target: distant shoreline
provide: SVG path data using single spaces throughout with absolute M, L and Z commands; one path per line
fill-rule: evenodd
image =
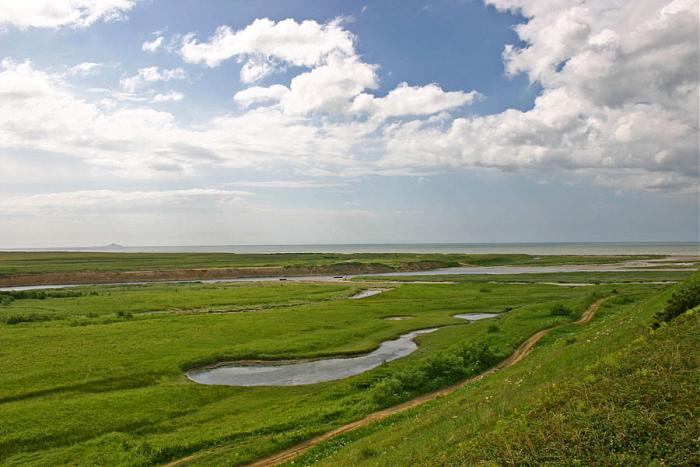
M 36 252 L 40 251 L 55 252 L 103 252 L 174 253 L 358 253 L 516 253 L 550 255 L 624 255 L 647 254 L 700 256 L 700 242 L 679 242 L 519 242 L 485 243 L 406 243 L 364 244 L 315 244 L 261 245 L 195 245 L 125 246 L 114 244 L 103 246 L 79 247 L 62 247 L 0 248 L 4 252 Z

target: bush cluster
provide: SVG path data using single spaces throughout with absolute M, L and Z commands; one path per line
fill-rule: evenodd
M 477 374 L 491 367 L 501 359 L 486 343 L 481 345 L 465 345 L 448 350 L 422 360 L 416 365 L 381 380 L 374 386 L 372 397 L 379 406 L 389 406 L 410 398 L 418 394 L 428 392 Z
M 48 321 L 52 319 L 49 315 L 40 314 L 32 313 L 33 314 L 19 315 L 21 314 L 14 315 L 7 317 L 4 321 L 5 323 L 10 325 L 28 322 Z
M 16 300 L 33 299 L 43 300 L 49 298 L 64 298 L 81 297 L 87 295 L 98 295 L 98 292 L 94 291 L 87 292 L 70 290 L 18 290 L 16 291 L 8 291 L 0 292 L 0 305 L 6 305 Z
M 700 279 L 694 279 L 672 295 L 668 301 L 664 310 L 655 315 L 656 322 L 654 327 L 658 327 L 661 322 L 666 322 L 699 305 L 700 305 Z
M 549 311 L 550 316 L 570 316 L 573 312 L 571 309 L 560 303 L 557 303 L 550 308 L 550 313 Z

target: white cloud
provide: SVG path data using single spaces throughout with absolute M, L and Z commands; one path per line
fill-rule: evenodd
M 88 62 L 83 62 L 68 69 L 68 74 L 87 76 L 96 74 L 99 72 L 103 65 L 102 63 Z
M 418 166 L 493 167 L 508 169 L 529 168 L 541 170 L 576 171 L 584 176 L 605 170 L 607 183 L 616 179 L 621 185 L 654 190 L 684 186 L 698 193 L 698 10 L 693 0 L 633 2 L 616 2 L 614 6 L 607 0 L 580 2 L 513 0 L 494 0 L 489 2 L 500 8 L 519 11 L 529 20 L 515 29 L 527 45 L 523 48 L 507 47 L 504 54 L 509 73 L 525 73 L 544 88 L 530 111 L 510 110 L 491 116 L 455 119 L 446 129 L 417 122 L 398 123 L 387 128 L 385 133 L 389 155 L 381 162 L 388 167 Z
M 32 27 L 41 28 L 56 28 L 64 26 L 79 28 L 89 26 L 100 20 L 107 21 L 115 21 L 124 19 L 126 13 L 134 7 L 134 0 L 9 0 L 0 2 L 0 26 L 7 26 L 11 25 L 23 29 Z
M 227 26 L 220 26 L 208 42 L 198 42 L 192 34 L 185 36 L 180 52 L 185 61 L 191 63 L 202 63 L 210 67 L 216 67 L 223 61 L 237 56 L 245 62 L 241 70 L 241 80 L 246 83 L 252 83 L 278 70 L 281 62 L 296 66 L 313 67 L 324 64 L 331 55 L 355 56 L 354 36 L 342 27 L 339 19 L 322 25 L 310 19 L 299 23 L 292 19 L 288 19 L 277 22 L 266 18 L 258 19 L 242 30 L 235 31 Z
M 203 63 L 211 67 L 218 66 L 221 62 L 234 56 L 247 55 L 257 55 L 265 57 L 274 57 L 294 65 L 310 67 L 320 65 L 328 55 L 338 52 L 354 56 L 354 36 L 343 28 L 339 21 L 322 24 L 309 20 L 298 23 L 291 18 L 277 22 L 265 18 L 255 20 L 252 24 L 239 31 L 234 31 L 227 26 L 220 26 L 208 42 L 198 42 L 191 34 L 185 38 L 180 52 L 184 60 L 190 63 Z
M 480 95 L 476 91 L 467 92 L 457 91 L 445 92 L 436 84 L 413 87 L 404 82 L 388 93 L 386 97 L 377 98 L 369 94 L 363 93 L 356 96 L 352 105 L 352 111 L 363 112 L 382 118 L 401 116 L 422 115 L 428 115 L 450 110 L 469 104 Z
M 282 96 L 281 104 L 287 114 L 294 115 L 302 115 L 314 112 L 325 112 L 335 114 L 340 114 L 349 110 L 352 99 L 366 89 L 377 87 L 376 66 L 364 63 L 356 57 L 330 56 L 326 64 L 317 67 L 307 72 L 298 75 L 291 80 L 290 87 L 290 92 Z
M 224 26 L 219 28 L 208 42 L 200 43 L 191 35 L 185 38 L 181 51 L 184 61 L 216 66 L 224 60 L 235 56 L 244 61 L 241 71 L 241 82 L 251 83 L 271 74 L 282 66 L 292 65 L 310 68 L 294 77 L 288 87 L 278 84 L 266 88 L 255 86 L 237 93 L 234 99 L 243 107 L 262 102 L 277 104 L 290 116 L 303 116 L 313 114 L 343 115 L 353 112 L 371 113 L 382 118 L 403 115 L 426 115 L 456 108 L 472 101 L 477 93 L 445 92 L 437 85 L 411 87 L 404 83 L 384 98 L 376 98 L 363 92 L 378 87 L 377 66 L 363 62 L 355 50 L 353 34 L 344 29 L 340 19 L 323 25 L 313 21 L 297 22 L 291 19 L 275 22 L 268 19 L 260 19 L 238 32 Z
M 167 82 L 173 80 L 185 79 L 187 76 L 185 72 L 182 68 L 166 69 L 160 69 L 153 65 L 152 67 L 142 68 L 138 70 L 136 75 L 124 78 L 120 81 L 121 88 L 128 92 L 132 93 L 143 87 L 146 83 L 163 82 Z
M 275 64 L 269 59 L 258 57 L 254 57 L 245 62 L 240 71 L 240 80 L 245 83 L 253 83 L 275 72 L 276 68 Z
M 281 188 L 286 189 L 304 189 L 325 188 L 343 186 L 341 183 L 334 183 L 320 182 L 312 180 L 274 180 L 270 181 L 260 181 L 238 182 L 231 184 L 235 186 L 258 188 L 264 188 L 277 189 Z
M 164 41 L 164 37 L 160 36 L 151 41 L 145 41 L 142 45 L 142 50 L 146 52 L 151 52 L 151 53 L 155 52 L 160 49 L 163 45 Z
M 306 67 L 290 80 L 289 85 L 254 86 L 234 94 L 239 111 L 185 126 L 170 113 L 147 108 L 148 100 L 176 100 L 177 93 L 149 94 L 140 101 L 99 103 L 77 95 L 59 76 L 36 69 L 29 63 L 4 62 L 0 77 L 0 139 L 7 148 L 27 148 L 72 155 L 97 170 L 127 178 L 174 178 L 212 173 L 219 169 L 290 170 L 306 176 L 357 176 L 365 174 L 419 174 L 471 168 L 526 169 L 587 182 L 658 191 L 691 192 L 698 189 L 698 19 L 694 1 L 620 3 L 613 9 L 608 1 L 592 0 L 582 4 L 557 1 L 493 0 L 496 7 L 518 9 L 527 20 L 516 29 L 526 45 L 506 49 L 504 56 L 509 73 L 524 73 L 543 87 L 531 110 L 510 109 L 493 115 L 457 117 L 450 113 L 478 97 L 474 91 L 444 91 L 439 85 L 413 86 L 403 83 L 380 98 L 369 93 L 379 85 L 378 66 L 364 62 L 354 49 L 354 37 L 338 23 L 259 20 L 238 32 L 220 28 L 210 42 L 200 43 L 190 36 L 181 49 L 184 59 L 213 66 L 232 56 L 277 66 L 300 65 Z M 165 70 L 150 66 L 123 80 L 122 89 L 132 92 L 152 83 L 184 78 L 183 69 Z M 267 72 L 250 71 L 250 80 Z
M 275 85 L 268 87 L 262 87 L 256 86 L 248 88 L 238 92 L 234 96 L 234 101 L 240 106 L 245 108 L 255 104 L 266 102 L 279 102 L 286 93 L 290 92 L 288 87 L 281 85 Z
M 154 95 L 150 102 L 156 103 L 171 102 L 176 102 L 185 98 L 184 94 L 174 91 L 166 93 L 161 93 Z

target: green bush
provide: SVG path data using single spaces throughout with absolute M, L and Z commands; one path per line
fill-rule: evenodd
M 22 315 L 13 315 L 5 319 L 5 323 L 10 325 L 22 323 L 27 322 L 31 322 L 48 321 L 52 319 L 49 315 L 36 314 L 32 314 Z
M 427 392 L 477 374 L 491 367 L 501 359 L 487 344 L 480 345 L 463 345 L 422 360 L 413 368 L 407 369 L 385 378 L 374 385 L 372 397 L 378 406 L 387 406 L 395 404 L 419 394 Z
M 550 316 L 570 316 L 573 312 L 571 309 L 563 305 L 564 304 L 557 303 L 551 307 L 549 312 Z
M 0 292 L 0 304 L 8 304 L 15 300 L 33 299 L 42 300 L 49 298 L 68 298 L 81 297 L 85 295 L 83 292 L 79 291 L 65 290 L 58 289 L 56 290 L 21 290 Z M 97 295 L 97 292 L 92 291 L 89 295 Z
M 655 328 L 662 322 L 666 322 L 695 307 L 700 305 L 700 279 L 695 278 L 681 288 L 681 289 L 674 293 L 668 301 L 664 310 L 655 315 L 656 322 Z
M 13 297 L 9 294 L 4 292 L 0 292 L 0 305 L 9 305 L 10 303 L 14 301 L 14 297 Z

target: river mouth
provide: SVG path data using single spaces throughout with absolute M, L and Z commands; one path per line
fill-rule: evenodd
M 367 354 L 353 357 L 333 358 L 292 362 L 281 360 L 267 363 L 255 362 L 245 363 L 239 362 L 223 363 L 207 367 L 193 369 L 186 372 L 187 378 L 196 383 L 207 385 L 246 386 L 293 386 L 313 384 L 347 378 L 370 370 L 390 361 L 407 356 L 417 350 L 418 346 L 414 339 L 419 335 L 435 332 L 438 328 L 425 328 L 404 334 L 396 339 L 382 342 L 376 350 Z M 464 313 L 453 317 L 473 321 L 497 317 L 497 313 Z

